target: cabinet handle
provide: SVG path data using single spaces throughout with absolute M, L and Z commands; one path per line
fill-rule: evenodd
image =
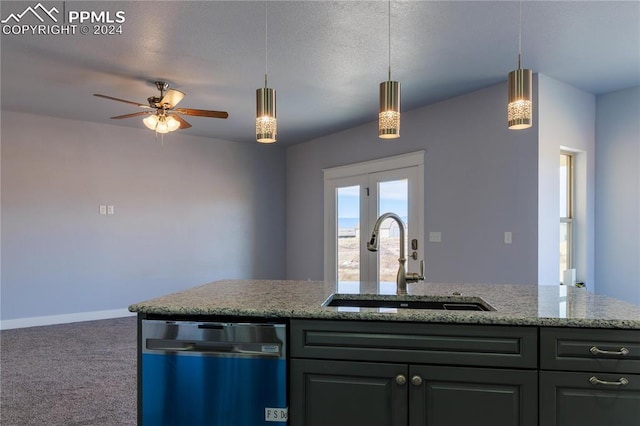
M 423 380 L 420 376 L 416 375 L 412 377 L 411 381 L 414 386 L 419 386 L 422 384 Z
M 628 384 L 629 383 L 628 379 L 627 379 L 623 377 L 621 378 L 616 382 L 605 381 L 601 380 L 594 376 L 593 376 L 589 378 L 589 382 L 593 385 L 598 385 L 619 386 L 624 386 Z
M 398 374 L 395 379 L 395 380 L 398 385 L 402 385 L 406 384 L 406 378 L 404 375 L 400 374 Z
M 590 352 L 594 355 L 601 355 L 599 354 L 608 355 L 615 355 L 626 356 L 630 353 L 629 349 L 623 347 L 618 351 L 612 351 L 602 350 L 595 346 L 594 346 L 590 348 Z

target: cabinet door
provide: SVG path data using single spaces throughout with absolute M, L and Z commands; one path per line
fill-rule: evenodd
M 352 426 L 356 425 L 379 426 L 407 426 L 407 400 L 408 384 L 402 380 L 407 376 L 407 365 L 319 360 L 291 359 L 290 364 L 290 424 L 298 426 Z
M 592 426 L 613 425 L 640 426 L 640 375 L 578 372 L 564 372 L 540 371 L 540 424 L 551 426 Z M 592 382 L 593 378 L 610 384 Z
M 450 367 L 411 366 L 409 375 L 410 399 L 410 426 L 533 426 L 538 424 L 537 371 L 501 369 Z

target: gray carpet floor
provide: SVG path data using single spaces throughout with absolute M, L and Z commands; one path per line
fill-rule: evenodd
M 0 331 L 0 425 L 7 426 L 48 425 L 136 425 L 136 320 L 134 316 L 123 318 L 30 328 Z

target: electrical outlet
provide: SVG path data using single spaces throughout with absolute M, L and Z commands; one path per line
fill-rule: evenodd
M 109 215 L 113 215 L 114 213 L 114 206 L 112 205 L 108 205 L 107 208 L 107 214 Z
M 508 231 L 504 232 L 504 244 L 512 244 L 512 232 Z

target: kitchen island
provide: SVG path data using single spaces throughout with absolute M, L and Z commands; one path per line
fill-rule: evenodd
M 356 312 L 333 307 L 323 307 L 322 303 L 335 291 L 335 283 L 307 281 L 224 280 L 132 305 L 129 309 L 133 312 L 164 315 L 229 316 L 251 316 L 288 319 L 293 318 L 347 320 L 410 321 L 420 322 L 575 327 L 640 329 L 640 306 L 603 296 L 595 295 L 579 288 L 560 286 L 535 286 L 492 284 L 457 284 L 417 283 L 409 285 L 409 295 L 448 296 L 458 293 L 461 297 L 470 296 L 480 297 L 494 307 L 496 311 L 482 312 L 397 309 L 397 311 L 383 311 L 364 308 Z
M 139 319 L 226 321 L 234 319 L 282 322 L 288 325 L 289 405 L 289 424 L 296 426 L 345 425 L 492 425 L 573 425 L 620 424 L 640 426 L 640 307 L 573 287 L 508 285 L 418 283 L 409 285 L 409 298 L 460 300 L 482 298 L 494 311 L 459 311 L 416 309 L 329 307 L 322 305 L 335 291 L 335 284 L 309 281 L 242 281 L 224 280 L 132 305 L 129 310 L 139 313 Z M 369 291 L 369 299 L 385 298 Z

